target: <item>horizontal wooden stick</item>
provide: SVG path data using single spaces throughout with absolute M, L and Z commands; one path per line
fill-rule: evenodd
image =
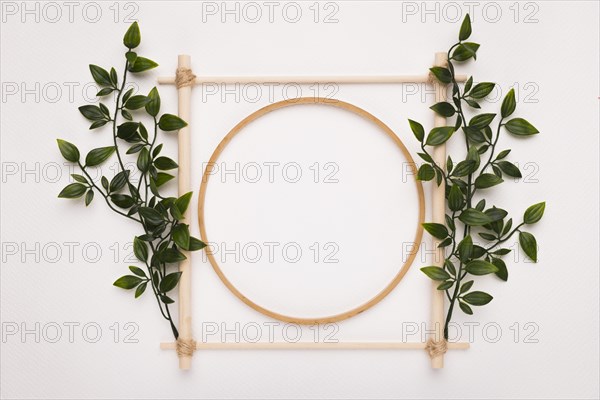
M 324 83 L 337 83 L 341 84 L 350 83 L 366 84 L 379 83 L 426 83 L 430 81 L 430 75 L 365 75 L 361 76 L 199 76 L 194 80 L 196 85 L 211 83 L 219 84 L 220 83 L 228 84 L 243 83 L 296 83 L 301 84 Z M 175 84 L 175 77 L 158 77 L 158 84 Z M 464 82 L 469 78 L 465 75 L 457 75 L 455 79 L 459 82 Z
M 328 343 L 298 342 L 294 343 L 282 342 L 228 343 L 214 342 L 212 343 L 196 343 L 196 350 L 310 350 L 314 349 L 331 350 L 346 350 L 359 349 L 372 350 L 395 349 L 425 349 L 427 343 L 415 342 L 350 342 Z M 448 349 L 458 349 L 462 350 L 469 349 L 470 343 L 447 343 Z M 176 342 L 167 342 L 160 345 L 161 349 L 166 350 L 176 350 Z

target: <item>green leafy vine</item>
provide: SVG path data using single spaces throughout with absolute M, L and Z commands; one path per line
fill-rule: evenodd
M 182 222 L 193 192 L 187 193 L 178 198 L 161 196 L 160 187 L 175 177 L 167 172 L 178 168 L 177 163 L 168 157 L 160 155 L 163 145 L 157 143 L 158 131 L 173 132 L 185 127 L 187 123 L 175 115 L 169 114 L 159 115 L 161 103 L 159 93 L 155 87 L 146 95 L 134 94 L 134 89 L 126 89 L 128 75 L 141 73 L 156 67 L 157 63 L 134 52 L 142 40 L 138 23 L 132 23 L 122 40 L 127 49 L 121 81 L 114 67 L 108 70 L 95 65 L 89 66 L 92 77 L 100 87 L 97 97 L 115 96 L 115 107 L 112 113 L 105 104 L 80 106 L 78 111 L 91 122 L 90 131 L 108 124 L 112 127 L 112 145 L 91 150 L 82 162 L 79 150 L 74 144 L 58 139 L 59 150 L 65 159 L 76 164 L 83 174 L 71 174 L 74 182 L 66 186 L 59 194 L 60 198 L 84 198 L 86 207 L 93 201 L 95 193 L 101 196 L 109 208 L 116 213 L 141 225 L 143 233 L 133 239 L 134 254 L 145 269 L 129 265 L 131 273 L 116 280 L 113 285 L 128 290 L 135 289 L 135 298 L 139 297 L 150 287 L 157 301 L 161 314 L 169 323 L 176 340 L 179 336 L 168 307 L 175 301 L 167 294 L 177 287 L 182 272 L 170 271 L 187 256 L 181 251 L 195 251 L 206 247 L 205 243 L 189 235 L 189 226 Z M 93 180 L 90 169 L 101 165 L 116 153 L 119 170 L 110 180 L 102 175 L 99 184 Z M 126 168 L 123 160 L 126 155 L 137 157 L 137 166 L 140 176 L 137 182 L 132 180 L 131 171 Z M 152 135 L 141 121 L 134 121 L 134 115 L 144 111 L 152 122 Z M 124 156 L 119 146 L 130 146 Z
M 510 118 L 516 108 L 514 89 L 510 90 L 503 100 L 496 128 L 491 127 L 498 114 L 481 112 L 468 120 L 465 116 L 465 105 L 472 109 L 480 109 L 480 102 L 496 87 L 494 83 L 484 82 L 473 85 L 473 77 L 469 78 L 462 88 L 457 81 L 454 64 L 476 59 L 479 44 L 467 41 L 472 33 L 470 17 L 466 15 L 459 32 L 459 41 L 450 47 L 447 54 L 447 67 L 434 67 L 429 69 L 438 81 L 452 87 L 452 103 L 440 102 L 430 108 L 445 118 L 455 118 L 454 126 L 434 127 L 426 137 L 423 125 L 409 119 L 410 128 L 421 145 L 420 157 L 426 162 L 418 169 L 417 179 L 424 181 L 435 180 L 438 186 L 444 184 L 447 209 L 445 224 L 435 223 L 423 223 L 425 230 L 440 241 L 438 247 L 446 249 L 443 266 L 428 266 L 421 269 L 431 280 L 439 281 L 438 290 L 445 291 L 449 303 L 444 329 L 444 338 L 448 340 L 448 327 L 457 303 L 463 313 L 472 314 L 472 306 L 484 306 L 492 300 L 492 296 L 482 291 L 472 291 L 475 282 L 470 277 L 494 274 L 504 281 L 508 280 L 508 269 L 502 258 L 512 250 L 500 246 L 518 232 L 518 241 L 525 255 L 537 263 L 537 242 L 532 234 L 523 230 L 524 226 L 537 223 L 543 216 L 545 208 L 544 202 L 533 205 L 526 210 L 520 223 L 514 224 L 507 211 L 495 206 L 486 208 L 486 199 L 481 199 L 475 205 L 475 195 L 504 182 L 503 177 L 522 178 L 517 166 L 506 159 L 511 150 L 496 151 L 500 136 L 504 130 L 515 136 L 525 137 L 537 134 L 538 130 L 524 118 Z M 449 155 L 444 166 L 436 163 L 426 147 L 443 145 L 458 130 L 464 133 L 467 157 L 456 164 Z M 473 237 L 476 232 L 480 243 L 475 243 Z M 457 230 L 462 225 L 462 237 Z

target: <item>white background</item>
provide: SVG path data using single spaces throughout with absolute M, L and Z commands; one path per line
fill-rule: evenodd
M 239 2 L 239 23 L 233 13 L 221 21 L 222 2 L 210 3 L 219 9 L 216 15 L 204 13 L 201 2 L 74 3 L 72 16 L 66 4 L 3 2 L 1 35 L 2 81 L 1 159 L 2 163 L 1 398 L 598 398 L 598 365 L 598 2 L 359 2 L 319 3 L 316 23 L 313 2 L 299 2 L 303 15 L 297 23 L 286 22 L 279 2 L 270 22 L 267 6 L 259 2 L 262 18 L 253 24 L 254 12 Z M 473 40 L 482 44 L 477 62 L 460 67 L 460 72 L 475 74 L 475 81 L 498 81 L 499 91 L 483 107 L 496 113 L 502 95 L 515 86 L 520 101 L 516 112 L 538 126 L 541 135 L 525 140 L 503 136 L 500 147 L 514 149 L 509 158 L 523 167 L 524 179 L 487 192 L 489 202 L 507 209 L 517 220 L 527 206 L 546 199 L 546 217 L 529 230 L 538 237 L 539 264 L 528 263 L 520 253 L 508 257 L 509 283 L 486 277 L 476 286 L 493 294 L 496 299 L 470 317 L 456 314 L 463 341 L 472 341 L 471 350 L 448 352 L 444 370 L 431 370 L 427 356 L 421 351 L 208 351 L 195 354 L 192 371 L 180 372 L 174 352 L 159 350 L 159 342 L 171 340 L 171 332 L 158 313 L 154 299 L 148 294 L 137 300 L 110 284 L 127 270 L 128 244 L 138 230 L 109 211 L 98 197 L 87 210 L 80 201 L 59 200 L 55 196 L 70 179 L 54 142 L 57 136 L 77 144 L 82 151 L 109 144 L 109 131 L 91 132 L 77 110 L 93 92 L 83 90 L 90 79 L 86 64 L 121 65 L 121 39 L 130 19 L 140 21 L 143 38 L 139 53 L 157 61 L 161 66 L 139 81 L 142 92 L 149 91 L 158 75 L 173 75 L 178 53 L 191 54 L 195 73 L 204 75 L 329 74 L 424 74 L 436 53 L 453 45 L 462 15 L 472 6 Z M 265 130 L 249 130 L 223 154 L 229 161 L 298 161 L 307 175 L 312 162 L 337 162 L 340 182 L 333 186 L 303 182 L 298 187 L 279 180 L 274 185 L 213 184 L 206 205 L 213 208 L 208 221 L 216 241 L 337 242 L 340 247 L 340 265 L 311 264 L 309 256 L 297 264 L 283 263 L 281 269 L 246 264 L 237 282 L 257 294 L 266 306 L 312 314 L 346 309 L 371 296 L 396 269 L 400 243 L 411 240 L 416 203 L 414 189 L 401 170 L 404 160 L 375 128 L 337 111 L 309 109 L 265 118 Z M 402 340 L 403 332 L 428 320 L 430 283 L 417 269 L 428 261 L 422 253 L 398 288 L 375 308 L 337 326 L 336 340 Z M 417 146 L 408 129 L 407 118 L 418 119 L 430 128 L 432 95 L 416 85 L 343 85 L 334 96 L 370 111 L 393 129 L 416 157 Z M 202 166 L 222 137 L 246 115 L 286 95 L 277 87 L 271 100 L 266 89 L 255 103 L 193 89 L 193 188 L 199 187 Z M 199 341 L 206 323 L 233 331 L 258 324 L 266 341 L 268 319 L 245 306 L 223 286 L 208 263 L 199 254 L 194 257 L 194 330 Z M 174 87 L 160 87 L 164 112 L 177 112 Z M 456 135 L 448 151 L 462 158 L 462 140 Z M 192 203 L 192 232 L 197 235 L 197 188 Z M 174 137 L 165 137 L 165 153 L 176 154 Z M 286 125 L 294 119 L 304 122 L 303 131 Z M 301 339 L 311 341 L 315 331 L 306 328 Z M 294 293 L 295 281 L 309 288 Z M 333 20 L 325 24 L 324 17 L 334 10 Z M 302 93 L 312 97 L 311 87 L 303 86 Z M 274 326 L 275 335 L 282 335 L 284 326 Z M 90 344 L 99 326 L 102 336 Z M 68 324 L 75 324 L 71 341 Z M 207 339 L 221 341 L 219 333 Z M 418 334 L 403 339 L 420 340 Z

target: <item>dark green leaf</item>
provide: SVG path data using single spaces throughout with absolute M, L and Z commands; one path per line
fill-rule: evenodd
M 134 22 L 128 29 L 125 35 L 124 34 L 123 42 L 126 47 L 130 49 L 136 48 L 140 44 L 141 38 L 139 27 L 137 22 Z
M 448 235 L 448 231 L 446 227 L 444 225 L 436 223 L 423 223 L 422 225 L 424 229 L 434 237 L 440 239 L 445 239 Z
M 137 298 L 141 296 L 145 291 L 147 286 L 147 282 L 142 282 L 136 289 L 135 294 L 135 298 Z
M 140 171 L 145 172 L 147 171 L 150 165 L 150 155 L 148 150 L 145 146 L 140 152 L 137 162 L 137 166 Z
M 462 302 L 459 301 L 459 306 L 460 308 L 465 314 L 472 315 L 473 313 L 472 309 L 466 304 Z
M 503 260 L 502 260 L 498 258 L 492 258 L 491 261 L 498 269 L 496 273 L 497 276 L 504 281 L 507 281 L 508 277 L 508 271 L 506 265 Z
M 450 280 L 442 283 L 437 287 L 437 290 L 446 290 L 450 288 L 454 285 L 454 281 Z
M 134 266 L 129 266 L 129 269 L 136 275 L 145 278 L 147 277 L 144 271 L 138 267 Z
M 78 174 L 71 174 L 71 176 L 75 181 L 86 184 L 88 183 L 87 179 L 83 176 Z
M 460 31 L 459 34 L 459 41 L 463 41 L 469 38 L 471 34 L 472 31 L 470 17 L 467 13 L 461 25 Z
M 516 106 L 515 94 L 514 89 L 511 89 L 507 94 L 504 99 L 501 108 L 501 114 L 502 118 L 506 118 L 510 116 L 515 110 Z
M 133 73 L 137 73 L 152 69 L 158 66 L 159 65 L 155 62 L 149 59 L 142 57 L 138 56 L 135 60 L 132 66 L 130 66 L 129 71 Z
M 120 172 L 114 176 L 110 183 L 110 192 L 114 192 L 119 190 L 124 187 L 126 183 L 128 180 L 130 171 L 129 170 L 125 170 Z
M 464 223 L 471 226 L 480 226 L 488 224 L 493 222 L 490 217 L 483 212 L 479 210 L 471 208 L 472 209 L 467 209 L 463 211 L 459 217 L 459 220 Z
M 506 217 L 508 213 L 504 210 L 499 208 L 493 207 L 485 211 L 485 214 L 489 217 L 492 222 L 496 221 L 500 221 Z
M 430 70 L 433 74 L 440 82 L 445 83 L 447 84 L 452 82 L 452 77 L 450 72 L 447 68 L 439 67 L 434 67 L 430 68 Z
M 161 102 L 160 97 L 158 91 L 156 87 L 155 87 L 149 92 L 148 96 L 148 100 L 149 100 L 145 107 L 146 110 L 149 115 L 154 116 L 154 117 L 158 115 L 160 108 Z
M 190 240 L 189 251 L 195 251 L 200 250 L 206 247 L 206 244 L 198 239 L 193 237 L 191 237 Z
M 475 99 L 481 99 L 486 97 L 494 89 L 495 85 L 494 83 L 490 82 L 483 82 L 476 85 L 469 94 L 469 96 Z
M 175 288 L 179 280 L 182 273 L 180 272 L 175 272 L 165 276 L 161 282 L 159 288 L 162 293 L 166 293 Z
M 101 120 L 105 119 L 105 115 L 103 114 L 101 110 L 98 106 L 90 105 L 86 105 L 78 108 L 81 114 L 86 118 L 93 121 Z
M 501 161 L 497 163 L 498 167 L 507 175 L 511 177 L 520 178 L 523 176 L 520 172 L 519 168 L 510 162 L 508 161 Z
M 159 157 L 154 161 L 154 165 L 155 165 L 157 169 L 164 170 L 170 170 L 178 167 L 177 163 L 171 159 L 167 157 Z
M 424 136 L 424 130 L 423 126 L 419 123 L 415 121 L 409 119 L 409 124 L 412 131 L 414 135 L 417 139 L 419 142 L 423 142 Z
M 186 259 L 185 255 L 178 250 L 171 248 L 169 248 L 164 250 L 161 254 L 161 260 L 166 263 L 174 263 L 182 261 Z
M 94 197 L 94 191 L 90 189 L 86 194 L 85 199 L 85 205 L 88 206 L 92 201 Z
M 471 281 L 466 282 L 461 286 L 460 290 L 460 294 L 462 294 L 469 291 L 473 285 L 474 283 L 475 282 L 471 280 Z
M 138 211 L 138 212 L 146 221 L 152 225 L 157 225 L 161 224 L 164 220 L 162 215 L 157 211 L 152 208 L 146 207 L 140 207 Z
M 111 94 L 114 90 L 113 88 L 103 88 L 95 95 L 98 97 L 102 97 Z
M 475 183 L 475 187 L 479 189 L 482 189 L 491 187 L 499 184 L 503 182 L 503 180 L 494 174 L 485 173 L 476 178 Z
M 177 116 L 170 114 L 163 114 L 159 120 L 159 128 L 164 131 L 173 131 L 178 130 L 188 125 L 187 123 Z
M 135 201 L 131 196 L 123 194 L 111 194 L 110 197 L 111 201 L 116 205 L 121 208 L 127 209 L 134 205 Z
M 57 139 L 58 146 L 60 151 L 62 155 L 67 161 L 74 162 L 78 162 L 80 158 L 80 153 L 76 146 L 66 141 L 59 139 Z
M 469 175 L 477 169 L 476 161 L 472 160 L 465 160 L 460 162 L 459 162 L 454 170 L 453 169 L 452 175 L 455 176 L 460 177 Z
M 450 275 L 443 269 L 439 267 L 431 266 L 427 267 L 424 267 L 420 270 L 427 275 L 427 276 L 433 280 L 440 281 L 446 281 L 444 280 L 450 279 Z
M 544 213 L 545 209 L 545 202 L 541 202 L 531 206 L 525 211 L 523 220 L 525 224 L 533 224 L 538 222 L 542 217 Z
M 495 118 L 496 114 L 490 113 L 485 113 L 477 115 L 470 120 L 469 125 L 470 127 L 478 129 L 482 129 L 490 125 L 490 124 L 493 120 Z
M 439 102 L 430 107 L 433 111 L 442 116 L 447 117 L 452 117 L 455 113 L 456 112 L 454 108 L 450 103 L 446 102 Z
M 417 180 L 424 181 L 429 181 L 433 179 L 435 175 L 435 172 L 432 166 L 428 164 L 423 164 L 419 169 L 417 175 Z
M 426 145 L 435 146 L 441 145 L 447 141 L 451 137 L 454 132 L 454 127 L 447 126 L 443 127 L 437 127 L 432 129 L 429 134 L 426 141 Z
M 109 147 L 104 147 L 91 150 L 86 157 L 86 166 L 95 166 L 100 164 L 105 161 L 113 154 L 115 150 L 115 146 L 107 146 Z
M 492 296 L 484 292 L 479 291 L 475 291 L 467 294 L 463 296 L 463 300 L 468 303 L 472 305 L 478 306 L 482 306 L 488 304 L 493 298 Z
M 471 258 L 473 250 L 473 244 L 472 239 L 470 235 L 467 235 L 458 245 L 458 251 L 460 260 L 464 262 Z
M 96 129 L 105 125 L 108 123 L 108 120 L 97 120 L 99 121 L 95 121 L 90 125 L 89 129 L 91 130 Z
M 134 253 L 137 259 L 143 262 L 146 262 L 148 258 L 148 251 L 147 244 L 142 240 L 137 237 L 134 237 L 133 247 Z
M 537 243 L 535 237 L 531 234 L 527 232 L 520 232 L 519 237 L 519 242 L 521 247 L 525 253 L 532 261 L 537 262 Z
M 89 67 L 90 71 L 95 82 L 99 84 L 101 86 L 111 86 L 113 85 L 108 72 L 104 69 L 98 66 L 90 64 Z
M 124 289 L 132 289 L 142 282 L 142 279 L 136 276 L 132 275 L 125 275 L 118 279 L 113 283 L 113 285 Z
M 141 95 L 136 95 L 128 99 L 124 106 L 128 109 L 132 110 L 136 110 L 146 106 L 149 100 L 147 96 Z
M 127 154 L 134 154 L 142 150 L 146 145 L 142 143 L 141 143 L 131 146 L 126 153 Z
M 473 275 L 484 275 L 498 272 L 498 268 L 491 263 L 483 260 L 471 260 L 466 266 L 466 271 Z
M 170 304 L 174 303 L 174 300 L 173 300 L 169 297 L 165 295 L 160 295 L 161 301 L 166 304 Z
M 495 235 L 488 233 L 482 232 L 478 234 L 484 239 L 490 241 L 495 240 L 497 239 Z
M 189 250 L 190 239 L 190 235 L 188 226 L 184 224 L 178 224 L 172 231 L 172 238 L 175 243 L 180 247 L 185 250 Z
M 510 149 L 506 149 L 508 150 L 504 150 L 500 152 L 499 152 L 496 158 L 498 160 L 505 158 L 511 151 Z
M 82 196 L 86 191 L 87 190 L 87 186 L 83 184 L 79 183 L 73 183 L 68 185 L 59 193 L 58 197 L 61 198 L 78 198 Z
M 448 205 L 451 211 L 457 211 L 461 209 L 464 205 L 464 197 L 462 192 L 458 186 L 459 185 L 453 185 L 451 188 L 448 199 Z
M 177 199 L 174 204 L 183 216 L 185 214 L 190 202 L 193 192 L 188 192 Z
M 159 187 L 166 183 L 174 178 L 174 176 L 166 173 L 160 172 L 159 172 L 155 181 L 156 186 Z
M 518 136 L 527 136 L 539 133 L 537 129 L 527 121 L 521 118 L 515 118 L 508 121 L 505 125 L 506 129 L 511 133 Z

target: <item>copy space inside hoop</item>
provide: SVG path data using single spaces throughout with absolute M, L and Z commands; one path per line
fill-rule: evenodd
M 345 109 L 318 104 L 304 104 L 279 109 L 262 116 L 243 128 L 221 153 L 214 167 L 206 193 L 204 218 L 208 237 L 214 257 L 225 277 L 248 299 L 260 306 L 277 313 L 300 318 L 319 318 L 343 313 L 366 303 L 392 282 L 406 261 L 412 248 L 419 216 L 419 196 L 408 160 L 389 136 L 376 124 Z

